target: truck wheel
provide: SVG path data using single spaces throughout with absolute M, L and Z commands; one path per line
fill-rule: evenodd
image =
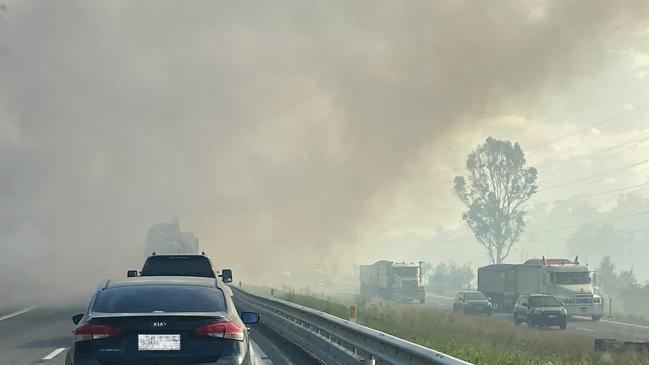
M 599 321 L 601 317 L 602 316 L 594 315 L 591 317 L 593 321 Z
M 563 330 L 565 330 L 567 326 L 567 320 L 564 320 L 560 325 L 560 329 Z

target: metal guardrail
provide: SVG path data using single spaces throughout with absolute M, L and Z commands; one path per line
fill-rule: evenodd
M 327 364 L 355 365 L 362 364 L 406 365 L 472 365 L 467 362 L 396 337 L 313 309 L 278 299 L 254 295 L 241 289 L 232 287 L 237 307 L 254 310 L 260 313 L 264 324 L 305 349 Z

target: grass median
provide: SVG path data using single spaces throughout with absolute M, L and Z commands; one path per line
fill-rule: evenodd
M 649 365 L 649 356 L 645 353 L 624 352 L 614 353 L 593 352 L 593 339 L 589 337 L 565 334 L 559 330 L 550 330 L 530 329 L 524 326 L 516 327 L 511 323 L 483 317 L 457 315 L 450 312 L 419 306 L 380 301 L 371 301 L 359 305 L 358 323 L 464 360 L 479 365 L 581 365 L 604 364 Z M 331 299 L 323 298 L 291 292 L 276 293 L 280 298 L 346 319 L 349 312 L 348 306 L 338 303 Z

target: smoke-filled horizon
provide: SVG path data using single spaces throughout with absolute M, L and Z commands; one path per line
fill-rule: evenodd
M 455 169 L 457 157 L 465 156 L 475 143 L 458 144 L 465 132 L 479 127 L 485 118 L 520 112 L 515 106 L 527 106 L 598 71 L 605 63 L 600 56 L 620 32 L 641 21 L 649 5 L 638 2 L 577 1 L 429 2 L 299 2 L 170 2 L 152 1 L 91 3 L 83 1 L 40 2 L 9 1 L 0 19 L 0 246 L 1 290 L 50 281 L 65 285 L 81 278 L 100 278 L 139 263 L 144 235 L 151 224 L 178 216 L 183 229 L 193 230 L 219 266 L 232 266 L 248 278 L 263 279 L 286 268 L 324 264 L 331 268 L 348 265 L 376 249 L 362 239 L 364 224 L 383 207 L 376 199 L 400 184 L 412 161 L 429 152 L 428 162 L 443 169 Z M 458 220 L 439 213 L 441 225 Z M 432 193 L 450 196 L 450 185 Z

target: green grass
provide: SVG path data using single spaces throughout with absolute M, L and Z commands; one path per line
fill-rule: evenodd
M 558 331 L 548 330 L 531 330 L 525 327 L 516 327 L 509 323 L 489 318 L 457 315 L 447 312 L 424 307 L 379 301 L 361 305 L 359 309 L 358 323 L 462 359 L 478 365 L 581 365 L 604 364 L 649 365 L 649 355 L 641 353 L 614 353 L 606 354 L 593 352 L 593 338 L 565 334 Z M 346 319 L 349 312 L 348 307 L 326 298 L 321 298 L 289 292 L 276 294 L 280 298 Z

